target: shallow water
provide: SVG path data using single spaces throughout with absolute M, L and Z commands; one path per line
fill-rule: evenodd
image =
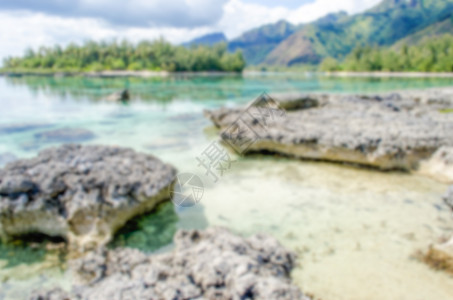
M 414 258 L 415 252 L 453 232 L 453 220 L 440 198 L 447 186 L 426 178 L 402 173 L 385 173 L 336 164 L 290 160 L 285 158 L 256 156 L 244 158 L 234 157 L 236 161 L 217 183 L 203 173 L 195 158 L 216 139 L 216 132 L 202 116 L 202 109 L 245 104 L 263 92 L 314 91 L 333 92 L 375 92 L 452 85 L 453 79 L 394 78 L 390 79 L 368 78 L 332 78 L 284 74 L 213 77 L 180 77 L 145 79 L 42 78 L 38 77 L 0 78 L 0 108 L 0 165 L 2 156 L 31 157 L 41 149 L 62 143 L 39 138 L 38 134 L 49 130 L 69 128 L 87 129 L 94 133 L 94 138 L 81 138 L 79 142 L 127 146 L 153 154 L 177 167 L 180 172 L 196 172 L 205 182 L 205 193 L 200 204 L 191 208 L 173 208 L 170 203 L 162 205 L 153 215 L 139 218 L 120 231 L 111 246 L 133 246 L 149 252 L 170 250 L 172 234 L 179 228 L 203 228 L 214 225 L 225 226 L 245 236 L 259 232 L 269 233 L 300 255 L 300 265 L 293 273 L 294 280 L 303 290 L 323 299 L 453 299 L 453 278 L 442 272 L 434 271 Z M 61 285 L 68 288 L 71 279 L 58 252 L 18 245 L 0 245 L 0 299 L 24 299 L 32 289 L 42 286 Z M 105 103 L 99 99 L 123 87 L 129 87 L 133 98 L 130 104 Z

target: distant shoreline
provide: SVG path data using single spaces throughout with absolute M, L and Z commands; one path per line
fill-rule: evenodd
M 210 72 L 206 71 L 198 72 L 180 72 L 158 71 L 111 71 L 89 72 L 61 72 L 57 71 L 53 72 L 27 71 L 0 71 L 0 76 L 8 76 L 12 77 L 17 76 L 32 76 L 55 77 L 74 77 L 78 76 L 83 77 L 98 77 L 102 78 L 123 77 L 133 77 L 148 78 L 157 77 L 180 76 L 189 76 L 193 75 L 206 76 L 215 76 L 236 75 L 240 75 L 240 72 L 220 72 L 216 71 Z
M 355 72 L 341 71 L 335 72 L 313 71 L 293 71 L 289 70 L 273 71 L 268 71 L 264 72 L 260 71 L 248 71 L 246 70 L 242 73 L 245 75 L 273 74 L 284 73 L 298 73 L 308 75 L 318 75 L 328 77 L 364 77 L 387 78 L 427 78 L 425 77 L 434 78 L 453 78 L 453 72 L 414 72 L 383 72 L 379 71 L 373 72 Z
M 322 72 L 323 75 L 335 77 L 374 77 L 378 78 L 383 77 L 408 77 L 412 78 L 431 77 L 453 78 L 453 72 L 448 73 L 446 72 L 437 72 L 439 73 L 431 72 L 348 72 Z
M 232 76 L 245 75 L 243 76 L 266 74 L 270 75 L 274 73 L 296 73 L 308 75 L 314 74 L 329 77 L 361 77 L 390 78 L 453 78 L 453 72 L 448 73 L 444 72 L 435 73 L 433 72 L 348 72 L 344 71 L 340 72 L 324 72 L 308 71 L 300 72 L 288 70 L 289 71 L 265 71 L 267 72 L 246 70 L 242 72 L 221 72 L 217 71 L 189 72 L 150 71 L 111 71 L 89 72 L 61 72 L 57 71 L 53 72 L 41 71 L 0 71 L 0 76 L 8 76 L 12 77 L 17 76 L 32 76 L 55 77 L 94 77 L 105 78 L 128 77 L 150 78 L 157 77 L 182 76 Z

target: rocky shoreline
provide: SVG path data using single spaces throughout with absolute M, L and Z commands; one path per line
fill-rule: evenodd
M 128 248 L 106 248 L 116 231 L 132 218 L 151 211 L 161 202 L 168 200 L 177 172 L 175 168 L 150 155 L 138 153 L 131 149 L 107 146 L 66 145 L 45 150 L 35 158 L 10 162 L 0 172 L 0 237 L 5 241 L 30 234 L 41 234 L 64 238 L 77 258 L 68 261 L 69 270 L 77 279 L 69 290 L 56 289 L 35 291 L 32 300 L 71 299 L 296 299 L 310 300 L 291 281 L 291 270 L 296 266 L 296 256 L 271 237 L 264 235 L 242 238 L 222 228 L 210 228 L 204 231 L 179 231 L 174 238 L 174 249 L 171 253 L 151 254 Z M 297 158 L 349 163 L 384 170 L 402 170 L 426 175 L 443 182 L 453 183 L 453 89 L 444 89 L 437 92 L 410 92 L 376 95 L 289 94 L 271 95 L 266 102 L 255 102 L 247 108 L 225 108 L 205 113 L 219 129 L 223 141 L 242 154 L 265 153 L 277 153 Z M 425 261 L 433 266 L 453 273 L 453 237 L 443 244 L 431 246 L 424 257 Z M 271 118 L 261 112 L 269 107 L 285 113 Z M 62 132 L 55 130 L 38 138 L 51 140 L 61 136 Z M 445 203 L 453 209 L 453 185 L 444 198 Z M 76 138 L 89 136 L 87 132 L 72 131 Z M 243 141 L 252 141 L 245 148 Z
M 161 202 L 169 199 L 176 175 L 175 169 L 152 156 L 135 152 L 131 149 L 107 146 L 86 146 L 70 144 L 44 150 L 35 158 L 10 162 L 4 169 L 0 169 L 0 235 L 3 241 L 38 234 L 63 238 L 68 244 L 68 270 L 75 279 L 69 292 L 57 287 L 51 290 L 35 291 L 30 298 L 35 300 L 78 299 L 241 299 L 293 299 L 310 300 L 291 282 L 290 274 L 296 263 L 296 255 L 282 247 L 274 238 L 264 235 L 242 238 L 222 228 L 211 228 L 204 231 L 178 231 L 174 237 L 174 250 L 170 253 L 151 255 L 135 249 L 121 247 L 114 249 L 105 247 L 116 231 L 128 221 L 136 216 L 150 211 Z
M 304 159 L 322 160 L 361 165 L 384 170 L 399 170 L 419 172 L 445 182 L 453 182 L 453 165 L 451 159 L 453 155 L 453 114 L 449 112 L 453 107 L 453 90 L 446 89 L 433 93 L 411 92 L 376 95 L 294 94 L 270 95 L 270 99 L 286 112 L 284 117 L 263 118 L 263 107 L 250 106 L 245 108 L 223 108 L 213 111 L 206 111 L 205 115 L 220 129 L 223 141 L 237 149 L 243 142 L 250 141 L 250 145 L 241 148 L 241 154 L 250 154 L 259 152 L 276 153 Z
M 157 255 L 148 255 L 134 249 L 122 248 L 113 250 L 100 249 L 68 264 L 78 279 L 78 283 L 74 284 L 71 291 L 64 291 L 58 288 L 51 290 L 34 292 L 30 299 L 36 300 L 71 299 L 91 299 L 95 300 L 126 299 L 286 299 L 310 300 L 290 280 L 290 273 L 295 265 L 295 255 L 281 246 L 275 239 L 264 235 L 257 235 L 247 238 L 239 237 L 222 228 L 211 228 L 204 231 L 178 231 L 174 238 L 175 248 L 173 252 Z

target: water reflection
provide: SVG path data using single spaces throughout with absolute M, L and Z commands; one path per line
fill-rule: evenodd
M 437 86 L 447 86 L 453 83 L 453 78 L 395 78 L 357 77 L 329 77 L 315 74 L 295 73 L 287 73 L 255 74 L 251 73 L 241 76 L 198 76 L 194 75 L 144 78 L 135 77 L 117 78 L 56 77 L 48 76 L 34 76 L 4 77 L 9 86 L 26 86 L 35 96 L 40 92 L 47 96 L 65 99 L 69 97 L 76 100 L 88 99 L 92 101 L 99 100 L 113 92 L 126 88 L 131 89 L 133 99 L 147 101 L 151 100 L 165 102 L 177 99 L 206 100 L 218 99 L 216 100 L 250 97 L 258 95 L 264 91 L 271 92 L 310 91 L 339 92 L 375 92 L 379 90 L 386 90 L 422 88 Z

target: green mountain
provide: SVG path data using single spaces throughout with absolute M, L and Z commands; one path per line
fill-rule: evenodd
M 211 46 L 215 44 L 223 42 L 227 42 L 227 39 L 223 32 L 217 32 L 215 33 L 210 33 L 194 39 L 188 42 L 181 44 L 186 47 L 203 45 L 207 46 Z
M 420 39 L 423 35 L 432 32 L 449 30 L 450 26 L 446 20 L 452 16 L 453 10 L 453 0 L 385 0 L 376 6 L 360 14 L 348 16 L 344 13 L 332 14 L 311 23 L 298 26 L 282 21 L 275 24 L 266 25 L 247 32 L 229 44 L 229 50 L 241 49 L 248 64 L 260 64 L 289 66 L 297 64 L 316 64 L 326 57 L 333 57 L 341 60 L 356 47 L 368 45 L 383 46 L 390 46 L 403 39 L 411 37 L 415 40 Z
M 286 21 L 280 21 L 274 24 L 268 24 L 251 30 L 244 33 L 239 37 L 229 42 L 228 47 L 229 51 L 241 50 L 248 64 L 256 64 L 261 63 L 272 50 L 284 40 L 295 32 L 298 27 Z
M 433 24 L 423 29 L 400 40 L 393 45 L 392 48 L 399 49 L 406 45 L 409 46 L 422 44 L 429 39 L 447 34 L 453 34 L 453 17 L 449 17 L 444 20 Z

